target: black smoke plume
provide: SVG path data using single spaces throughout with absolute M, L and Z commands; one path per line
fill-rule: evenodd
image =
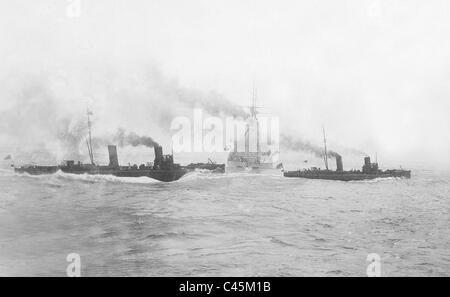
M 194 108 L 202 108 L 208 113 L 214 116 L 230 116 L 236 118 L 242 118 L 244 119 L 249 117 L 249 113 L 245 111 L 243 107 L 240 106 L 233 103 L 221 95 L 215 92 L 204 93 L 192 90 L 180 88 L 178 94 L 178 100 L 183 104 L 189 107 Z
M 310 143 L 310 142 L 297 139 L 295 140 L 290 136 L 285 135 L 281 135 L 280 140 L 280 145 L 285 148 L 288 149 L 295 151 L 299 151 L 308 152 L 313 154 L 317 157 L 322 158 L 324 157 L 324 149 L 320 147 Z M 327 150 L 327 153 L 328 157 L 332 157 L 335 158 L 340 155 L 337 153 L 331 150 Z
M 248 118 L 249 114 L 244 107 L 235 104 L 220 94 L 214 91 L 206 91 L 185 87 L 181 85 L 175 80 L 167 77 L 157 68 L 153 67 L 149 67 L 144 74 L 144 80 L 147 87 L 148 97 L 152 99 L 155 103 L 152 109 L 158 111 L 155 112 L 159 125 L 164 129 L 168 129 L 173 118 L 179 115 L 179 108 L 183 107 L 191 109 L 194 108 L 199 108 L 210 115 L 215 116 L 230 116 L 236 118 Z
M 158 142 L 157 142 L 152 138 L 148 136 L 140 136 L 137 134 L 133 132 L 126 132 L 124 128 L 119 128 L 116 133 L 113 139 L 113 141 L 122 147 L 125 146 L 129 145 L 134 147 L 139 146 L 144 146 L 152 148 L 152 147 L 159 146 Z

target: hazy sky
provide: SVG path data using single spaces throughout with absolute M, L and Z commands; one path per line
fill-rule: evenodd
M 76 0 L 0 1 L 0 112 L 8 109 L 24 97 L 23 86 L 42 83 L 58 101 L 57 113 L 75 109 L 78 113 L 83 107 L 83 98 L 89 97 L 104 123 L 126 125 L 140 133 L 146 133 L 141 124 L 159 110 L 142 103 L 150 96 L 157 96 L 164 110 L 169 86 L 192 89 L 207 93 L 213 91 L 237 104 L 250 105 L 252 85 L 256 85 L 259 104 L 279 116 L 282 132 L 320 143 L 322 124 L 326 127 L 331 145 L 355 148 L 371 153 L 376 151 L 387 159 L 433 161 L 450 160 L 450 2 L 445 0 L 433 1 L 404 0 L 283 1 L 247 0 L 232 1 L 132 0 L 80 0 L 81 8 L 79 17 L 67 10 Z M 153 79 L 153 85 L 163 81 L 166 89 L 147 88 L 147 79 Z M 9 124 L 5 129 L 13 129 L 14 122 Z

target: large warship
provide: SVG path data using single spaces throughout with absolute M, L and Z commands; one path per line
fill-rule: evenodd
M 312 179 L 337 180 L 344 181 L 370 180 L 370 179 L 395 177 L 396 178 L 411 178 L 411 170 L 396 169 L 380 170 L 379 167 L 378 162 L 372 163 L 370 157 L 366 156 L 364 159 L 364 165 L 362 166 L 362 170 L 356 170 L 344 171 L 343 168 L 342 156 L 335 153 L 334 156 L 336 160 L 336 170 L 334 171 L 329 169 L 328 162 L 328 154 L 326 142 L 325 131 L 324 132 L 324 152 L 323 156 L 325 164 L 325 170 L 315 167 L 294 171 L 286 171 L 282 174 L 286 177 L 292 177 Z
M 153 163 L 150 162 L 145 164 L 123 166 L 119 165 L 116 145 L 108 145 L 109 160 L 109 164 L 104 166 L 98 165 L 94 162 L 91 134 L 91 127 L 90 114 L 89 109 L 87 114 L 88 124 L 88 135 L 86 142 L 90 160 L 90 164 L 84 164 L 80 161 L 76 162 L 73 160 L 65 160 L 62 164 L 54 166 L 49 166 L 29 165 L 18 167 L 14 167 L 15 172 L 20 173 L 27 173 L 32 175 L 51 174 L 60 171 L 65 173 L 76 174 L 111 175 L 119 177 L 147 177 L 166 182 L 176 181 L 189 172 L 189 169 L 174 163 L 173 154 L 169 155 L 164 155 L 161 145 L 154 145 L 155 158 Z
M 238 151 L 237 139 L 234 140 L 234 145 L 233 150 L 228 154 L 226 170 L 231 172 L 242 171 L 249 171 L 258 172 L 270 170 L 275 170 L 279 171 L 282 167 L 281 163 L 275 164 L 273 161 L 274 157 L 274 153 L 269 150 L 265 151 L 261 150 L 260 141 L 259 124 L 257 114 L 257 110 L 255 92 L 253 92 L 252 106 L 250 107 L 251 115 L 246 121 L 245 138 L 245 151 Z M 250 134 L 252 129 L 256 130 L 256 151 L 251 151 L 250 146 Z

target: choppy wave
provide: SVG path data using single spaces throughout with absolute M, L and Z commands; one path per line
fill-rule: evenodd
M 12 176 L 42 180 L 56 180 L 54 179 L 79 181 L 90 182 L 105 182 L 120 183 L 143 184 L 161 183 L 162 182 L 148 177 L 119 177 L 111 175 L 93 174 L 77 174 L 65 173 L 60 170 L 52 174 L 33 175 L 26 173 L 17 173 L 11 170 L 0 169 L 0 176 Z M 283 177 L 279 174 L 267 173 L 238 172 L 228 173 L 230 172 L 220 173 L 214 172 L 207 170 L 195 170 L 184 175 L 180 180 L 176 181 L 181 183 L 190 182 L 197 180 L 212 179 L 210 180 L 217 179 L 244 178 L 249 179 L 256 177 L 266 176 L 269 177 Z
M 110 182 L 129 183 L 144 184 L 161 183 L 158 180 L 143 176 L 141 177 L 119 177 L 111 175 L 104 175 L 98 174 L 94 175 L 90 174 L 82 174 L 82 175 L 63 173 L 65 172 L 58 171 L 55 175 L 62 178 L 78 180 L 86 181 L 91 182 Z
M 15 173 L 11 170 L 0 170 L 0 230 L 2 251 L 0 255 L 0 275 L 65 276 L 66 270 L 60 264 L 68 253 L 80 253 L 86 264 L 82 270 L 84 276 L 112 275 L 197 276 L 257 275 L 270 276 L 334 275 L 365 276 L 366 254 L 379 253 L 384 267 L 382 276 L 446 275 L 448 271 L 450 238 L 441 234 L 447 234 L 450 205 L 448 201 L 450 171 L 443 174 L 418 172 L 409 180 L 393 178 L 348 182 L 283 178 L 280 174 L 247 172 L 217 173 L 202 170 L 192 171 L 174 183 L 163 183 L 146 177 L 134 178 L 122 178 L 109 175 L 77 175 L 60 172 L 50 175 L 35 176 Z
M 0 168 L 0 176 L 14 176 L 15 174 L 14 170 L 12 169 L 4 169 Z
M 406 180 L 405 178 L 397 177 L 381 177 L 369 180 L 349 181 L 352 183 L 374 183 L 398 181 L 402 180 Z
M 245 179 L 253 179 L 257 177 L 280 178 L 284 177 L 280 174 L 275 174 L 267 172 L 268 173 L 245 172 L 230 172 L 220 173 L 214 172 L 207 170 L 196 170 L 188 173 L 176 182 L 182 182 L 180 183 L 190 182 L 198 180 L 213 180 L 234 179 L 238 178 Z

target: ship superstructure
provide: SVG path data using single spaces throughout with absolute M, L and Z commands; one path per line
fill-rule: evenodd
M 260 125 L 258 119 L 258 115 L 256 103 L 256 95 L 254 90 L 253 92 L 252 105 L 250 108 L 250 117 L 245 120 L 245 147 L 244 151 L 238 151 L 237 139 L 237 135 L 235 135 L 233 151 L 229 153 L 226 167 L 227 171 L 255 171 L 278 170 L 282 167 L 282 163 L 274 164 L 274 152 L 267 150 L 265 151 L 261 149 L 260 136 Z

